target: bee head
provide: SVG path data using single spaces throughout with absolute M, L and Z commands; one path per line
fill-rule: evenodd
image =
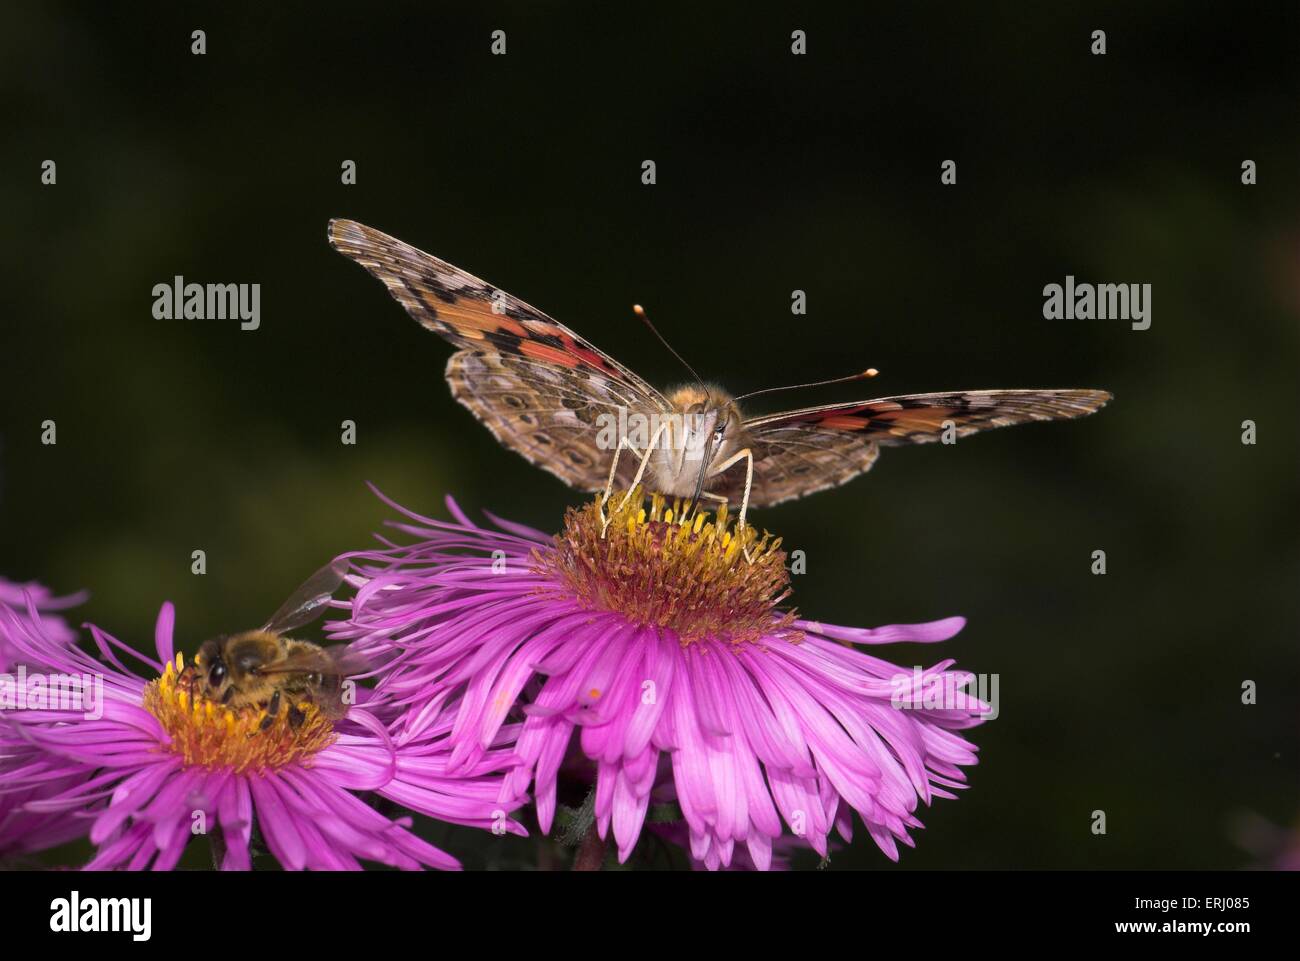
M 210 698 L 216 696 L 229 680 L 229 669 L 222 654 L 223 638 L 206 640 L 200 647 L 195 662 L 199 675 L 199 679 L 205 687 Z
M 257 675 L 262 667 L 276 660 L 280 650 L 279 638 L 264 631 L 252 631 L 240 634 L 224 636 L 206 641 L 200 648 L 196 661 L 197 674 L 195 679 L 202 685 L 206 697 L 212 700 L 225 701 L 223 695 L 233 694 L 235 690 Z

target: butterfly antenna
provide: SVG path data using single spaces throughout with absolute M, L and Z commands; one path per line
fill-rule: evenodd
M 853 375 L 816 382 L 763 389 L 745 394 L 735 398 L 737 401 L 764 394 L 788 390 L 815 387 L 872 378 L 878 375 L 879 371 L 873 367 Z
M 637 304 L 632 307 L 634 312 L 660 341 L 689 372 L 695 378 L 702 390 L 705 386 L 703 380 L 697 373 L 668 342 L 652 323 L 641 305 Z

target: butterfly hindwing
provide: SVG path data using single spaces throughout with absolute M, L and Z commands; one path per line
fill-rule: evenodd
M 748 445 L 754 459 L 754 473 L 749 503 L 755 507 L 769 506 L 841 485 L 869 470 L 880 452 L 878 446 L 854 434 L 815 427 L 801 422 L 767 429 L 750 435 Z M 743 463 L 728 470 L 711 490 L 738 503 L 744 492 L 745 472 Z
M 602 414 L 617 417 L 619 406 L 636 408 L 643 401 L 618 382 L 584 374 L 567 367 L 546 364 L 488 349 L 466 349 L 451 355 L 445 373 L 454 398 L 469 409 L 503 444 L 577 489 L 590 491 L 604 488 L 614 451 L 600 448 Z M 626 483 L 637 465 L 634 457 L 621 457 L 619 477 Z

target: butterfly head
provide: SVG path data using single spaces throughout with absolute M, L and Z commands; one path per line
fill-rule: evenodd
M 670 392 L 669 399 L 673 413 L 669 442 L 659 450 L 653 464 L 656 489 L 671 496 L 696 497 L 710 486 L 714 468 L 737 449 L 743 435 L 742 418 L 738 406 L 728 393 L 712 385 L 689 385 Z
M 671 392 L 669 399 L 674 411 L 681 415 L 683 446 L 689 459 L 696 461 L 702 459 L 707 463 L 717 456 L 739 432 L 742 418 L 738 406 L 729 394 L 714 385 L 689 385 Z

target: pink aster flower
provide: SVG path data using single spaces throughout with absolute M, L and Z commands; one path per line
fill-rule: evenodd
M 429 725 L 418 737 L 393 738 L 382 720 L 383 704 L 352 705 L 343 721 L 331 722 L 311 704 L 299 705 L 303 716 L 291 723 L 283 709 L 268 723 L 266 710 L 250 706 L 234 711 L 195 695 L 182 658 L 173 649 L 174 609 L 163 604 L 156 625 L 157 661 L 91 625 L 91 634 L 103 662 L 47 636 L 29 604 L 29 617 L 0 603 L 0 635 L 25 662 L 44 665 L 48 676 L 93 677 L 103 686 L 97 708 L 53 702 L 0 712 L 0 747 L 22 745 L 5 776 L 6 789 L 17 792 L 58 784 L 20 808 L 27 815 L 58 815 L 63 825 L 77 825 L 99 849 L 87 867 L 168 870 L 176 865 L 193 833 L 217 832 L 213 850 L 221 850 L 221 869 L 250 869 L 250 842 L 255 826 L 270 852 L 288 869 L 359 869 L 363 859 L 407 869 L 460 867 L 456 859 L 412 834 L 409 819 L 393 821 L 358 796 L 367 791 L 441 820 L 522 834 L 522 827 L 505 818 L 502 771 L 510 755 L 493 747 L 449 777 L 449 726 Z M 121 661 L 119 650 L 148 666 L 154 678 L 141 678 Z
M 25 805 L 59 792 L 72 785 L 74 779 L 57 777 L 17 789 L 11 779 L 11 773 L 30 764 L 36 752 L 29 744 L 4 738 L 5 729 L 0 724 L 0 860 L 8 860 L 59 845 L 80 835 L 84 830 L 78 823 L 54 814 L 29 811 Z M 56 646 L 65 647 L 75 642 L 76 634 L 57 612 L 83 602 L 85 592 L 58 598 L 47 588 L 34 582 L 19 584 L 0 577 L 0 604 L 20 604 L 16 611 L 18 618 L 38 618 L 41 632 Z M 19 666 L 17 651 L 5 642 L 5 635 L 0 632 L 0 699 L 4 687 L 17 681 L 13 673 Z
M 18 583 L 0 577 L 0 603 L 17 607 L 25 617 L 29 609 L 26 597 L 30 598 L 43 632 L 54 643 L 67 646 L 75 642 L 76 633 L 57 612 L 83 603 L 87 595 L 85 591 L 57 598 L 48 588 L 36 582 Z M 4 636 L 0 633 L 0 673 L 8 672 L 17 664 L 15 652 L 6 642 Z
M 357 590 L 351 620 L 331 625 L 338 636 L 395 659 L 378 690 L 408 710 L 397 723 L 412 732 L 451 714 L 450 764 L 477 765 L 517 707 L 525 718 L 515 748 L 521 764 L 507 775 L 504 797 L 514 797 L 532 785 L 540 827 L 548 833 L 557 807 L 557 775 L 576 759 L 594 772 L 594 826 L 601 840 L 611 831 L 622 861 L 639 841 L 655 785 L 670 784 L 688 831 L 691 856 L 711 868 L 731 865 L 739 844 L 760 870 L 771 866 L 773 845 L 788 832 L 825 856 L 831 830 L 851 840 L 853 811 L 888 858 L 898 859 L 897 842 L 911 846 L 917 806 L 965 785 L 962 766 L 976 763 L 975 747 L 957 733 L 981 722 L 987 706 L 960 690 L 973 678 L 950 670 L 951 660 L 916 673 L 857 650 L 854 645 L 945 641 L 965 625 L 960 616 L 925 624 L 856 629 L 803 620 L 779 607 L 791 590 L 780 541 L 731 528 L 724 509 L 715 520 L 636 495 L 603 524 L 597 503 L 567 513 L 563 532 L 556 537 L 489 515 L 496 529 L 478 528 L 448 499 L 455 523 L 438 522 L 401 509 L 409 520 L 391 525 L 416 542 L 352 555 Z M 954 702 L 932 703 L 922 693 L 935 687 L 964 694 Z

